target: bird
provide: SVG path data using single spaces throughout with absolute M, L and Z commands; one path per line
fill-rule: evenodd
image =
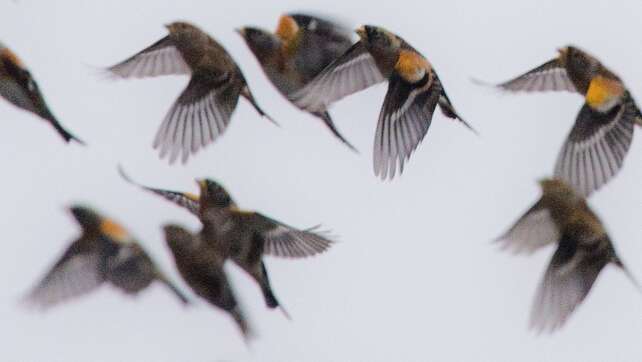
M 161 159 L 167 157 L 172 165 L 180 155 L 182 163 L 186 163 L 189 157 L 216 140 L 224 133 L 228 126 L 240 96 L 248 100 L 258 113 L 270 121 L 277 124 L 257 103 L 239 66 L 222 46 L 206 33 L 191 23 L 177 21 L 166 25 L 169 34 L 138 53 L 119 63 L 107 68 L 108 73 L 117 78 L 140 78 L 174 74 L 191 76 L 189 83 L 170 109 L 157 132 L 153 145 L 154 149 L 159 149 Z
M 541 198 L 503 235 L 497 241 L 502 248 L 515 254 L 531 254 L 551 244 L 556 244 L 556 250 L 537 289 L 530 315 L 530 328 L 540 333 L 556 331 L 563 326 L 571 315 L 587 296 L 598 276 L 605 266 L 611 264 L 622 270 L 640 291 L 640 285 L 619 257 L 602 222 L 590 208 L 585 198 L 570 185 L 559 179 L 544 179 L 539 182 L 542 193 Z
M 185 209 L 198 218 L 204 226 L 203 234 L 209 236 L 208 240 L 224 237 L 218 247 L 225 250 L 224 254 L 254 279 L 261 288 L 267 306 L 271 309 L 278 308 L 280 304 L 271 287 L 267 270 L 263 261 L 263 255 L 292 259 L 310 257 L 327 251 L 334 241 L 327 237 L 327 232 L 320 231 L 318 226 L 302 230 L 295 228 L 257 212 L 243 210 L 239 208 L 227 190 L 219 183 L 210 179 L 196 179 L 199 189 L 199 195 L 149 187 L 136 183 L 124 173 L 121 167 L 121 175 L 129 182 L 146 191 L 161 197 Z M 231 220 L 230 231 L 213 236 L 208 231 L 209 224 L 208 219 L 213 215 Z M 287 311 L 281 307 L 284 314 L 288 317 Z
M 445 117 L 458 120 L 469 129 L 475 131 L 457 112 L 449 99 L 443 86 L 433 67 L 425 57 L 399 36 L 381 27 L 370 25 L 363 25 L 356 30 L 360 40 L 326 68 L 303 88 L 292 95 L 289 99 L 300 107 L 312 112 L 329 107 L 333 103 L 347 96 L 386 80 L 388 81 L 388 88 L 379 117 L 375 135 L 373 165 L 375 175 L 384 180 L 394 178 L 397 171 L 402 174 L 405 163 L 421 142 L 426 134 L 431 123 L 434 111 L 438 104 Z
M 35 114 L 49 123 L 67 143 L 74 141 L 82 145 L 86 144 L 63 127 L 50 110 L 39 88 L 38 84 L 19 57 L 9 48 L 0 41 L 0 95 L 9 102 L 17 107 Z
M 352 46 L 353 40 L 350 32 L 340 25 L 332 21 L 315 16 L 297 13 L 280 15 L 275 33 L 255 27 L 242 27 L 237 30 L 259 63 L 268 78 L 281 94 L 287 98 L 307 84 L 334 60 L 338 58 Z M 323 121 L 333 135 L 352 150 L 358 152 L 356 148 L 339 132 L 326 108 L 321 108 L 309 113 Z
M 642 126 L 642 115 L 631 94 L 621 79 L 592 55 L 576 46 L 570 45 L 559 49 L 556 57 L 525 73 L 506 82 L 498 84 L 497 87 L 508 92 L 532 92 L 561 91 L 578 93 L 584 97 L 584 102 L 557 158 L 553 175 L 568 182 L 582 194 L 588 196 L 602 187 L 620 172 L 632 142 L 635 124 Z
M 129 232 L 117 222 L 101 215 L 89 207 L 81 205 L 73 205 L 68 210 L 82 228 L 82 234 L 66 250 L 53 266 L 24 299 L 26 303 L 40 309 L 46 309 L 89 293 L 106 283 L 111 284 L 128 295 L 135 295 L 156 281 L 164 285 L 186 306 L 191 301 L 161 271 Z
M 226 258 L 220 250 L 205 242 L 202 233 L 193 234 L 181 226 L 173 224 L 168 224 L 163 227 L 166 242 L 173 256 L 177 269 L 182 277 L 198 296 L 229 314 L 235 322 L 242 333 L 246 341 L 251 337 L 252 333 L 244 315 L 238 303 L 223 267 Z M 210 222 L 218 222 L 210 217 Z M 224 223 L 219 225 L 223 227 Z

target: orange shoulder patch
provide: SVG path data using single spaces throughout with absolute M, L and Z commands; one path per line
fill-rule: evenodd
M 286 15 L 282 15 L 279 20 L 275 33 L 284 43 L 288 43 L 295 38 L 299 31 L 299 27 L 295 20 L 290 16 Z
M 110 219 L 104 219 L 100 225 L 100 231 L 105 235 L 117 241 L 124 242 L 129 240 L 130 236 L 128 232 L 121 225 L 114 221 Z
M 411 83 L 417 82 L 424 78 L 425 74 L 431 70 L 431 66 L 425 58 L 419 54 L 413 51 L 403 49 L 400 53 L 397 61 L 395 65 L 395 70 L 402 78 Z
M 18 56 L 9 49 L 5 48 L 0 50 L 0 57 L 4 58 L 8 60 L 12 63 L 17 65 L 22 68 L 24 68 L 24 65 Z
M 586 103 L 593 108 L 599 110 L 607 110 L 614 106 L 624 93 L 625 89 L 623 85 L 619 80 L 605 77 L 598 75 L 591 80 L 585 99 Z

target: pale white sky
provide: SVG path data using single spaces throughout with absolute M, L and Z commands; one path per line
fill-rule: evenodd
M 406 2 L 336 1 L 166 1 L 54 2 L 23 0 L 3 3 L 0 10 L 1 38 L 29 65 L 52 109 L 62 123 L 88 143 L 89 147 L 65 146 L 48 125 L 0 100 L 0 162 L 3 166 L 3 251 L 0 260 L 0 359 L 10 361 L 538 361 L 639 361 L 642 357 L 642 297 L 619 271 L 607 267 L 584 304 L 558 334 L 538 336 L 526 330 L 531 300 L 553 250 L 548 248 L 529 258 L 502 254 L 490 243 L 540 196 L 535 180 L 551 173 L 557 153 L 583 101 L 574 94 L 508 96 L 470 83 L 470 76 L 490 81 L 504 80 L 555 56 L 555 49 L 570 42 L 591 51 L 623 78 L 639 101 L 642 97 L 642 52 L 638 37 L 642 4 L 638 1 L 410 1 Z M 161 235 L 161 224 L 175 220 L 196 229 L 197 223 L 187 213 L 122 182 L 115 170 L 120 161 L 135 179 L 156 186 L 195 191 L 194 177 L 212 176 L 227 185 L 238 203 L 302 228 L 322 222 L 342 239 L 328 254 L 304 261 L 267 260 L 275 293 L 293 316 L 293 322 L 265 309 L 260 292 L 240 270 L 229 266 L 238 294 L 260 336 L 247 350 L 230 319 L 202 302 L 184 310 L 162 286 L 154 286 L 133 300 L 108 288 L 43 314 L 23 309 L 17 302 L 77 234 L 77 228 L 63 207 L 81 200 L 124 222 L 174 280 L 179 280 Z M 352 26 L 366 23 L 382 25 L 402 36 L 432 61 L 458 111 L 481 133 L 480 138 L 438 113 L 422 146 L 411 159 L 402 178 L 383 184 L 371 172 L 372 139 L 385 89 L 382 85 L 341 101 L 331 111 L 339 128 L 362 152 L 357 156 L 333 139 L 320 122 L 292 107 L 272 86 L 234 28 L 248 24 L 273 29 L 279 13 L 295 10 L 334 13 Z M 187 82 L 185 76 L 114 82 L 105 80 L 95 69 L 121 60 L 166 35 L 162 24 L 179 19 L 193 21 L 225 45 L 241 66 L 260 105 L 283 125 L 280 129 L 261 119 L 245 101 L 240 103 L 227 134 L 184 166 L 167 166 L 150 147 L 160 121 Z M 590 200 L 604 221 L 621 256 L 636 275 L 642 279 L 642 239 L 640 235 L 642 139 L 636 138 L 621 174 Z

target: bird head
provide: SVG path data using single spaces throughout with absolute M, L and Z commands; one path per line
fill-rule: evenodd
M 205 208 L 205 209 L 213 207 L 218 208 L 226 208 L 233 205 L 234 203 L 228 192 L 217 182 L 207 178 L 205 179 L 197 179 L 196 181 L 200 190 L 200 198 L 201 208 Z
M 103 218 L 95 212 L 95 211 L 88 207 L 80 205 L 74 205 L 69 208 L 70 212 L 76 220 L 81 226 L 85 230 L 96 230 L 100 228 L 100 224 Z
M 569 69 L 574 69 L 577 73 L 584 74 L 588 77 L 593 77 L 599 68 L 599 61 L 589 54 L 576 46 L 569 45 L 558 49 L 559 57 L 560 61 Z
M 394 34 L 380 27 L 371 25 L 364 25 L 355 30 L 361 41 L 370 49 L 374 48 L 380 51 L 397 51 L 401 46 L 402 42 L 400 38 Z
M 564 181 L 559 179 L 543 179 L 539 181 L 539 184 L 543 194 L 543 197 L 557 202 L 561 202 L 568 205 L 573 205 L 582 198 L 572 187 Z
M 267 58 L 276 54 L 281 49 L 282 41 L 275 35 L 265 30 L 253 27 L 243 27 L 236 30 L 243 38 L 252 52 L 257 58 L 261 62 Z
M 192 24 L 182 21 L 176 21 L 171 23 L 165 24 L 165 28 L 172 34 L 176 34 L 181 33 L 192 30 L 195 28 Z

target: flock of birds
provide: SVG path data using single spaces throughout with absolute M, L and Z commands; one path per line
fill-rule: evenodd
M 551 179 L 541 180 L 542 196 L 498 241 L 504 248 L 517 253 L 531 253 L 552 243 L 558 247 L 538 287 L 531 314 L 531 327 L 539 331 L 557 330 L 584 300 L 602 269 L 610 263 L 623 270 L 639 289 L 639 285 L 618 255 L 601 221 L 589 207 L 585 199 L 612 179 L 621 169 L 632 142 L 635 125 L 642 126 L 642 114 L 621 79 L 590 54 L 574 46 L 566 46 L 553 59 L 497 87 L 508 92 L 569 91 L 584 96 L 584 103 L 560 152 Z M 259 62 L 269 80 L 294 106 L 319 118 L 339 141 L 356 151 L 336 127 L 327 109 L 343 98 L 387 80 L 388 86 L 376 128 L 373 153 L 374 174 L 385 180 L 399 174 L 428 131 L 437 105 L 444 115 L 475 131 L 457 112 L 434 68 L 424 56 L 399 36 L 377 26 L 366 25 L 355 30 L 360 40 L 353 42 L 351 32 L 329 20 L 302 14 L 281 15 L 275 33 L 248 26 L 237 30 Z M 327 234 L 315 228 L 300 230 L 261 214 L 239 209 L 228 192 L 219 184 L 211 179 L 198 180 L 200 195 L 148 187 L 133 181 L 120 169 L 123 179 L 189 211 L 199 219 L 203 228 L 195 234 L 178 225 L 164 225 L 165 238 L 179 272 L 194 293 L 230 315 L 246 338 L 252 334 L 222 267 L 229 258 L 257 281 L 269 309 L 281 307 L 270 285 L 263 255 L 297 259 L 323 253 L 334 243 Z M 195 26 L 183 21 L 166 25 L 169 34 L 126 60 L 106 69 L 116 78 L 140 78 L 174 74 L 190 74 L 190 81 L 163 119 L 152 146 L 172 164 L 180 157 L 183 163 L 226 131 L 240 97 L 246 99 L 260 115 L 277 124 L 257 103 L 239 66 L 219 43 Z M 136 294 L 155 281 L 165 284 L 185 305 L 190 301 L 159 269 L 131 235 L 115 221 L 79 204 L 69 209 L 83 231 L 25 299 L 39 307 L 48 307 L 87 293 L 107 282 L 129 294 Z M 0 43 L 0 94 L 10 102 L 47 120 L 65 141 L 84 142 L 64 128 L 52 114 L 29 71 L 14 53 Z

